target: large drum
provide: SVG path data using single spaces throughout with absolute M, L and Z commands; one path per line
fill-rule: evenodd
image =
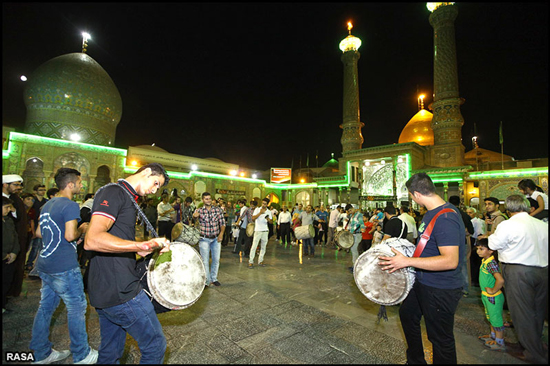
M 393 247 L 404 255 L 410 257 L 414 254 L 415 246 L 406 239 L 390 238 L 371 248 L 359 256 L 354 266 L 354 275 L 355 281 L 360 291 L 370 300 L 381 305 L 395 305 L 401 302 L 406 298 L 414 283 L 415 277 L 415 270 L 411 267 L 403 268 L 392 273 L 382 270 L 379 264 L 379 256 L 393 257 L 395 254 L 390 250 Z
M 343 231 L 338 232 L 335 238 L 335 240 L 338 246 L 343 249 L 349 249 L 353 246 L 354 242 L 354 235 L 350 232 L 346 230 L 341 230 Z
M 154 299 L 161 305 L 171 310 L 178 310 L 187 308 L 196 302 L 200 297 L 205 287 L 206 277 L 205 269 L 201 257 L 195 249 L 189 245 L 184 243 L 172 243 L 169 252 L 160 254 L 156 252 L 151 259 L 148 265 L 147 282 L 150 291 Z
M 185 224 L 180 222 L 175 224 L 171 232 L 171 237 L 174 242 L 181 242 L 186 243 L 191 245 L 195 245 L 199 242 L 200 238 L 200 231 L 196 228 Z
M 315 236 L 315 230 L 313 226 L 314 225 L 307 225 L 303 226 L 299 226 L 294 229 L 296 239 L 300 240 L 312 238 Z

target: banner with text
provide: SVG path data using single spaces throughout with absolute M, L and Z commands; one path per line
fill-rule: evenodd
M 291 169 L 289 168 L 271 168 L 270 181 L 271 183 L 276 184 L 290 184 L 291 182 Z

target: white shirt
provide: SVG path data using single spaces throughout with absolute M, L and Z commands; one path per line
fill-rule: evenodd
M 418 233 L 416 225 L 416 223 L 413 217 L 408 214 L 409 213 L 404 212 L 404 213 L 399 215 L 398 218 L 400 219 L 406 224 L 407 228 L 407 232 L 413 234 L 413 238 L 417 238 L 418 237 Z
M 488 237 L 489 243 L 489 248 L 493 250 L 498 250 L 499 260 L 505 263 L 520 264 L 530 266 L 544 267 L 548 266 L 548 224 L 531 216 L 525 212 L 520 212 L 499 224 L 495 232 Z
M 340 218 L 340 213 L 337 209 L 333 209 L 330 213 L 328 226 L 332 228 L 336 228 L 338 226 L 339 216 Z
M 288 211 L 284 212 L 283 210 L 279 215 L 278 218 L 278 222 L 277 222 L 279 225 L 283 223 L 290 223 L 291 221 L 292 214 Z
M 158 217 L 158 221 L 171 221 L 171 212 L 166 212 L 167 211 L 171 209 L 172 207 L 169 203 L 165 203 L 161 201 L 157 206 Z M 165 212 L 162 216 L 161 212 Z
M 472 236 L 474 239 L 478 236 L 486 233 L 486 226 L 485 221 L 477 217 L 475 217 L 471 220 L 474 230 L 474 234 L 473 232 Z
M 538 196 L 540 196 L 542 197 L 544 202 L 544 206 L 543 208 L 544 210 L 548 210 L 548 197 L 546 194 L 539 191 L 535 191 L 530 195 L 525 196 L 528 198 L 530 197 L 536 201 Z
M 255 232 L 260 231 L 269 231 L 268 226 L 268 224 L 266 218 L 266 214 L 271 220 L 272 218 L 272 214 L 270 210 L 266 208 L 266 211 L 255 220 Z M 254 210 L 253 215 L 254 216 L 258 215 L 261 211 L 261 207 L 259 207 Z

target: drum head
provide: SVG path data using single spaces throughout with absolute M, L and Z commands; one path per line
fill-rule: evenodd
M 391 257 L 395 255 L 392 251 L 385 246 L 378 245 L 361 254 L 354 265 L 354 275 L 355 281 L 359 289 L 369 300 L 382 305 L 394 305 L 404 300 L 409 290 L 408 286 L 409 280 L 406 270 L 401 269 L 390 274 L 389 271 L 383 271 L 379 263 L 379 256 L 386 256 Z
M 177 243 L 170 246 L 171 251 L 159 255 L 158 253 L 154 255 L 149 264 L 148 269 L 147 281 L 152 294 L 156 301 L 162 305 L 173 310 L 178 310 L 186 308 L 195 303 L 200 297 L 204 289 L 206 280 L 206 273 L 201 257 L 195 249 L 189 245 L 184 243 Z
M 336 239 L 336 241 L 337 245 L 343 249 L 348 249 L 352 247 L 354 243 L 354 237 L 352 233 L 348 231 L 344 230 L 341 230 Z
M 180 221 L 179 223 L 175 224 L 173 228 L 172 227 L 171 236 L 172 240 L 175 241 L 180 236 L 183 229 L 183 225 Z

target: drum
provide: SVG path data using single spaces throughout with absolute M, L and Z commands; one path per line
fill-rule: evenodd
M 353 246 L 354 242 L 354 235 L 350 232 L 346 230 L 342 230 L 336 235 L 335 240 L 338 246 L 343 249 L 349 249 Z
M 303 226 L 300 226 L 296 227 L 294 231 L 295 233 L 296 239 L 300 240 L 312 238 L 315 236 L 315 230 L 313 226 L 314 225 L 307 225 Z
M 248 237 L 252 237 L 254 234 L 255 224 L 253 223 L 248 223 L 246 229 L 246 234 Z
M 403 268 L 392 273 L 382 270 L 379 264 L 379 256 L 386 256 L 391 257 L 395 255 L 391 250 L 392 247 L 399 251 L 406 256 L 411 257 L 416 247 L 406 239 L 390 238 L 371 248 L 359 256 L 354 266 L 354 279 L 360 291 L 371 301 L 381 305 L 395 305 L 401 302 L 406 298 L 414 283 L 415 277 L 415 270 L 411 267 Z
M 171 237 L 174 242 L 181 242 L 186 243 L 191 245 L 195 245 L 199 242 L 200 238 L 200 231 L 196 228 L 185 224 L 180 222 L 175 224 L 171 232 Z
M 150 291 L 154 299 L 161 305 L 172 310 L 179 310 L 187 308 L 196 302 L 200 297 L 205 287 L 206 278 L 206 274 L 202 259 L 198 252 L 192 247 L 185 243 L 172 243 L 169 252 L 160 254 L 156 252 L 151 259 L 148 265 L 147 278 L 147 283 Z

